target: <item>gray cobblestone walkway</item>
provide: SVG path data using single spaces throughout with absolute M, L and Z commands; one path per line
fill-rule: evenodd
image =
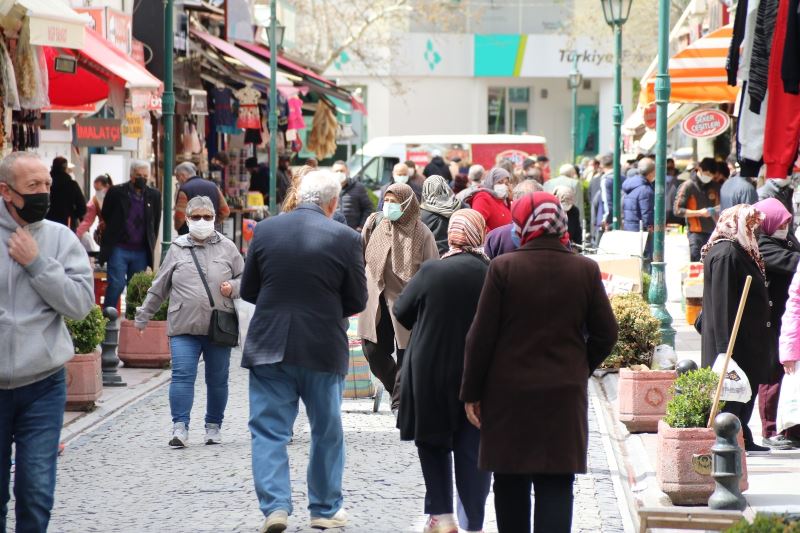
M 250 466 L 250 437 L 247 428 L 247 372 L 235 367 L 231 374 L 230 399 L 225 419 L 222 446 L 201 445 L 205 395 L 200 371 L 188 449 L 172 450 L 166 445 L 171 427 L 166 386 L 71 443 L 60 461 L 56 502 L 50 532 L 192 532 L 257 531 L 263 521 L 254 492 Z M 343 406 L 347 448 L 347 464 L 345 476 L 345 505 L 351 520 L 347 532 L 379 532 L 422 531 L 424 484 L 413 444 L 400 442 L 393 418 L 384 404 L 384 412 L 371 414 L 371 400 L 345 401 Z M 616 532 L 623 528 L 593 409 L 590 413 L 590 473 L 576 480 L 574 532 Z M 308 423 L 302 411 L 296 423 L 294 441 L 290 446 L 295 514 L 291 519 L 289 532 L 307 531 L 308 518 L 305 482 L 309 433 Z M 487 506 L 486 532 L 497 531 L 491 494 Z

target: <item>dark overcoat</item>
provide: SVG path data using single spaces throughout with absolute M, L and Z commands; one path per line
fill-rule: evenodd
M 402 325 L 413 332 L 403 360 L 398 426 L 403 439 L 452 449 L 452 437 L 464 420 L 464 404 L 458 399 L 464 364 L 464 349 L 467 334 L 474 318 L 489 262 L 473 254 L 462 253 L 441 260 L 426 262 L 408 284 L 394 306 L 395 316 Z
M 588 440 L 587 381 L 592 372 L 609 354 L 616 341 L 618 327 L 602 283 L 597 263 L 567 250 L 556 237 L 543 236 L 493 260 L 488 271 L 475 318 L 467 338 L 461 400 L 468 402 L 480 402 L 482 423 L 479 467 L 488 471 L 512 474 L 564 474 L 585 472 Z
M 437 248 L 441 256 L 449 251 L 448 236 L 449 218 L 438 213 L 421 208 L 420 215 L 421 220 L 431 231 L 436 241 Z

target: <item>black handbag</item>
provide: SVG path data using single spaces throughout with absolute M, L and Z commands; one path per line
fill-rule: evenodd
M 239 331 L 238 318 L 236 313 L 226 312 L 215 308 L 214 301 L 209 286 L 198 261 L 193 246 L 190 251 L 208 297 L 212 310 L 208 333 L 209 340 L 214 344 L 230 347 L 234 347 L 238 345 L 239 339 Z

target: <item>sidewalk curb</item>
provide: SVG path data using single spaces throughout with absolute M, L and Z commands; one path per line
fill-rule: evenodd
M 128 407 L 145 398 L 168 382 L 171 377 L 171 369 L 164 369 L 147 381 L 137 387 L 129 389 L 107 404 L 78 418 L 62 427 L 61 440 L 66 446 L 81 435 L 94 429 L 102 423 L 111 420 L 123 412 Z

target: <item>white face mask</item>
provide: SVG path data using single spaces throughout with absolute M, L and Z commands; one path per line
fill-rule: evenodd
M 102 203 L 105 197 L 106 193 L 106 191 L 104 190 L 99 190 L 98 192 L 97 190 L 95 196 L 98 202 Z
M 788 228 L 783 228 L 785 229 L 779 229 L 774 232 L 772 236 L 774 238 L 782 240 L 786 240 L 788 236 L 788 232 L 789 232 Z
M 713 178 L 712 177 L 712 176 L 707 174 L 698 172 L 697 175 L 698 178 L 702 183 L 707 184 L 711 182 Z
M 400 184 L 407 184 L 409 177 L 408 175 L 395 175 L 394 177 L 393 175 L 394 182 Z
M 204 240 L 210 237 L 215 232 L 214 221 L 207 221 L 202 219 L 197 221 L 188 220 L 189 233 L 194 238 L 198 240 Z
M 497 196 L 503 199 L 507 198 L 508 196 L 509 189 L 507 184 L 496 184 L 493 188 L 494 192 L 498 195 Z
M 343 186 L 345 185 L 347 181 L 347 177 L 345 173 L 343 172 L 335 172 L 334 174 Z

